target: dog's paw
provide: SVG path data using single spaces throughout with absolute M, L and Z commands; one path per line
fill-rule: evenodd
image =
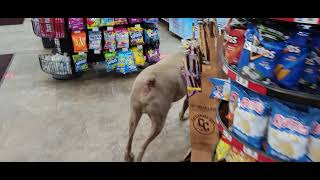
M 128 154 L 126 154 L 125 157 L 125 161 L 129 162 L 133 162 L 134 160 L 134 154 L 132 153 Z

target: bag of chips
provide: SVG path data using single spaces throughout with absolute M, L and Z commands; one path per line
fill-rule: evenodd
M 88 70 L 87 58 L 87 54 L 83 53 L 85 54 L 78 54 L 72 55 L 72 57 L 75 67 L 75 72 L 83 72 Z
M 158 29 L 156 28 L 152 28 L 150 29 L 144 29 L 145 41 L 146 44 L 156 45 L 159 44 L 159 38 Z
M 274 70 L 275 75 L 275 79 L 274 81 L 281 86 L 286 88 L 291 89 L 295 88 L 298 84 L 298 80 L 299 80 L 304 69 L 304 63 L 306 58 L 309 53 L 308 45 L 307 43 L 309 36 L 309 32 L 299 31 L 288 38 L 286 47 L 283 51 L 283 53 L 279 59 L 277 64 Z
M 156 63 L 160 61 L 160 55 L 159 50 L 158 48 L 152 49 L 154 48 L 149 48 L 147 51 L 146 55 L 147 59 L 150 64 Z
M 135 24 L 140 23 L 144 20 L 141 18 L 128 18 L 128 22 L 131 24 Z
M 105 62 L 106 67 L 106 71 L 108 72 L 115 71 L 117 68 L 118 59 L 117 58 L 116 52 L 105 52 L 104 55 L 106 63 Z
M 150 23 L 154 24 L 158 22 L 158 18 L 143 18 L 143 21 L 146 23 Z
M 317 118 L 316 120 L 312 122 L 309 141 L 308 150 L 307 156 L 310 161 L 315 162 L 320 162 L 320 117 L 320 111 L 319 109 L 311 108 L 311 113 Z
M 114 24 L 114 18 L 101 18 L 101 21 L 100 26 L 113 26 Z
M 130 48 L 133 54 L 134 60 L 135 60 L 135 64 L 138 66 L 143 66 L 145 65 L 145 61 L 143 53 L 143 49 L 139 49 L 138 47 L 134 47 Z
M 240 54 L 243 48 L 245 38 L 244 35 L 246 31 L 246 27 L 243 23 L 238 21 L 237 18 L 231 18 L 225 28 L 226 31 L 224 35 L 224 41 L 225 57 L 229 65 L 237 65 L 240 57 Z
M 272 39 L 265 38 L 264 36 L 270 35 L 267 30 L 263 37 L 254 25 L 248 23 L 248 28 L 245 34 L 245 42 L 243 50 L 242 50 L 238 64 L 238 68 L 241 73 L 246 74 L 252 79 L 257 80 L 264 80 L 269 79 L 269 80 L 273 79 L 274 75 L 274 69 L 276 65 L 276 61 L 280 56 L 285 45 L 284 40 Z
M 225 158 L 226 162 L 256 162 L 256 160 L 248 156 L 241 151 L 239 150 L 235 147 L 231 147 L 230 151 L 229 152 Z
M 83 18 L 68 18 L 68 22 L 69 28 L 70 29 L 73 31 L 79 31 L 84 30 L 84 22 Z
M 114 24 L 117 25 L 121 25 L 128 24 L 127 19 L 128 18 L 114 18 Z
M 142 45 L 144 44 L 143 35 L 143 28 L 139 27 L 129 27 L 128 30 L 129 31 L 130 43 L 131 46 Z
M 102 49 L 101 44 L 102 36 L 101 31 L 91 31 L 87 32 L 89 33 L 89 49 L 94 50 L 98 50 L 100 51 Z
M 86 18 L 87 26 L 88 29 L 91 29 L 100 27 L 100 18 Z
M 249 144 L 259 149 L 261 149 L 263 142 L 265 139 L 266 132 L 270 115 L 270 104 L 268 99 L 264 96 L 259 95 L 251 91 L 250 90 L 246 91 L 242 88 L 239 93 L 239 103 L 236 109 L 235 109 L 233 121 L 232 131 L 235 135 Z
M 132 52 L 130 51 L 119 51 L 118 54 L 118 60 L 117 67 L 116 71 L 119 73 L 124 74 L 132 73 L 137 71 L 137 68 L 134 61 Z
M 225 159 L 225 158 L 229 152 L 231 148 L 230 144 L 226 142 L 226 138 L 223 136 L 222 135 L 221 139 L 220 139 L 216 149 L 215 158 L 215 162 L 221 161 Z
M 301 89 L 307 88 L 308 89 L 313 90 L 313 91 L 318 89 L 318 71 L 320 63 L 320 58 L 315 51 L 311 51 L 307 57 L 304 62 L 304 67 L 303 71 L 299 80 L 299 83 L 301 87 Z
M 229 112 L 226 117 L 227 118 L 229 123 L 228 122 L 228 127 L 231 127 L 233 123 L 233 119 L 235 110 L 238 106 L 240 102 L 240 98 L 239 98 L 241 93 L 242 87 L 237 83 L 231 80 L 230 83 L 230 94 L 229 101 L 228 106 L 229 104 Z
M 229 101 L 230 93 L 230 81 L 228 80 L 216 78 L 209 78 L 209 81 L 212 83 L 213 87 L 211 93 L 210 98 L 215 98 L 227 101 Z
M 115 34 L 116 40 L 116 45 L 118 49 L 123 48 L 129 48 L 129 35 L 128 30 L 124 27 L 117 27 L 119 28 L 115 28 L 115 30 L 116 36 Z
M 72 32 L 71 36 L 72 38 L 74 52 L 86 52 L 88 51 L 87 47 L 86 38 L 86 33 L 83 31 L 79 32 Z
M 113 30 L 109 31 L 110 30 L 105 30 L 103 31 L 104 35 L 105 44 L 104 46 L 104 50 L 110 51 L 112 52 L 116 50 L 116 34 Z
M 272 109 L 270 122 L 268 130 L 268 134 L 267 139 L 268 143 L 267 148 L 267 154 L 274 156 L 285 161 L 295 161 L 302 162 L 307 160 L 306 156 L 309 137 L 310 131 L 310 127 L 311 123 L 315 117 L 308 113 L 299 111 L 292 109 L 285 105 L 276 101 L 272 101 Z

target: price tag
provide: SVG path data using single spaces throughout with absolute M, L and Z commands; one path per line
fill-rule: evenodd
M 84 55 L 86 53 L 83 52 L 79 52 L 79 55 Z
M 258 159 L 258 155 L 257 152 L 256 152 L 253 150 L 245 146 L 243 146 L 243 152 L 255 159 L 257 160 Z
M 94 27 L 93 26 L 92 31 L 99 31 L 99 28 L 98 27 Z
M 294 18 L 294 22 L 303 23 L 314 24 L 318 24 L 319 22 L 319 18 Z
M 108 26 L 107 29 L 109 31 L 113 31 L 113 27 L 112 26 Z
M 94 50 L 94 54 L 100 54 L 100 50 Z
M 222 68 L 225 74 L 228 74 L 228 67 L 227 69 L 226 65 L 222 65 L 224 66 Z
M 74 33 L 80 33 L 80 31 L 74 31 Z
M 245 79 L 238 75 L 237 74 L 236 81 L 236 82 L 240 84 L 245 87 L 248 87 L 248 80 Z
M 140 28 L 142 26 L 139 24 L 135 24 L 136 29 L 137 28 Z
M 123 52 L 128 51 L 128 48 L 122 48 L 122 50 Z
M 230 143 L 232 140 L 232 136 L 225 130 L 223 130 L 223 134 Z

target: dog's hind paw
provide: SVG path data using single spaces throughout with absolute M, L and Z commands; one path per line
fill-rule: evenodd
M 125 161 L 129 162 L 133 162 L 134 160 L 134 154 L 132 153 L 128 154 L 126 154 L 125 157 Z

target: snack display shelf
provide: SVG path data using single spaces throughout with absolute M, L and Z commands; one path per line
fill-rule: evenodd
M 230 132 L 222 120 L 222 116 L 220 113 L 216 113 L 216 120 L 219 130 L 220 133 L 224 136 L 227 141 L 228 144 L 234 147 L 240 151 L 256 160 L 256 161 L 261 162 L 279 162 L 281 161 L 274 158 L 269 156 L 264 152 L 255 148 L 250 145 L 249 145 L 236 137 Z M 216 112 L 220 112 L 221 108 L 223 108 L 223 104 L 228 103 L 225 101 L 221 101 Z
M 268 96 L 280 99 L 285 101 L 289 101 L 293 103 L 308 105 L 312 105 L 316 107 L 320 107 L 320 96 L 315 94 L 311 94 L 303 92 L 296 91 L 282 88 L 275 85 L 271 84 L 268 85 L 258 81 L 250 79 L 249 77 L 241 74 L 234 68 L 228 65 L 226 61 L 225 57 L 223 57 L 223 68 L 222 68 L 224 72 L 230 79 L 235 81 L 241 85 L 259 94 Z
M 298 23 L 309 24 L 313 24 L 320 25 L 320 18 L 270 18 L 272 19 L 281 21 L 292 22 Z

